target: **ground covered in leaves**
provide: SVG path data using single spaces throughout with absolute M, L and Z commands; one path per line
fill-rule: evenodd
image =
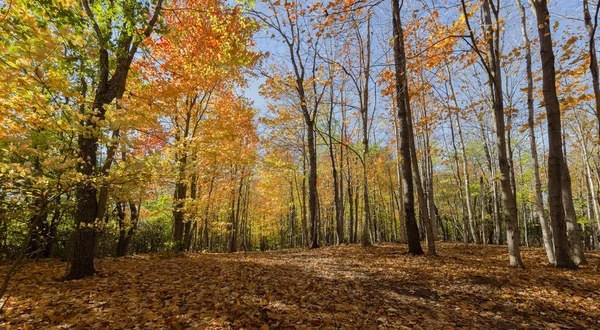
M 541 249 L 525 248 L 523 254 L 527 270 L 509 269 L 506 247 L 441 243 L 436 257 L 406 255 L 406 245 L 380 245 L 366 249 L 355 245 L 306 250 L 298 249 L 261 253 L 211 254 L 189 254 L 172 258 L 160 254 L 97 260 L 96 265 L 99 275 L 89 279 L 62 282 L 57 280 L 64 274 L 66 265 L 56 260 L 28 262 L 10 284 L 11 296 L 0 319 L 0 326 L 7 328 L 56 329 L 119 329 L 123 328 L 192 329 L 251 328 L 265 329 L 322 328 L 343 328 L 504 329 L 600 329 L 600 254 L 588 253 L 589 264 L 576 271 L 559 270 L 544 264 L 544 254 Z

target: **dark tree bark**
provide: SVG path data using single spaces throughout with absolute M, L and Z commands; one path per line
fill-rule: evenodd
M 409 146 L 412 165 L 414 184 L 416 186 L 417 198 L 419 209 L 419 217 L 424 228 L 428 249 L 428 255 L 436 255 L 435 246 L 435 241 L 433 231 L 433 226 L 429 212 L 426 196 L 423 185 L 419 168 L 419 165 L 416 153 L 416 148 L 413 130 L 412 117 L 408 92 L 405 92 L 405 103 L 408 108 L 407 113 L 409 140 Z M 405 55 L 404 57 L 404 65 L 406 65 Z M 408 83 L 406 82 L 406 88 L 408 88 Z M 406 72 L 404 76 L 406 80 Z
M 416 255 L 423 254 L 419 238 L 419 233 L 415 213 L 415 208 L 413 180 L 413 172 L 411 164 L 410 137 L 409 113 L 410 109 L 408 93 L 408 86 L 406 74 L 406 57 L 404 47 L 404 40 L 403 31 L 400 18 L 400 7 L 399 0 L 392 0 L 393 27 L 394 41 L 394 55 L 396 86 L 395 90 L 396 94 L 396 103 L 399 121 L 400 147 L 402 158 L 402 171 L 404 194 L 404 205 L 409 253 Z
M 232 231 L 229 244 L 229 252 L 237 252 L 239 227 L 240 209 L 241 204 L 242 192 L 244 185 L 244 171 L 242 170 L 240 174 L 240 180 L 238 188 L 236 194 L 234 190 L 232 201 L 231 219 Z
M 303 152 L 303 173 L 301 189 L 302 197 L 301 199 L 302 203 L 301 211 L 302 209 L 302 220 L 303 242 L 303 246 L 309 246 L 310 242 L 309 227 L 308 221 L 307 198 L 307 174 L 306 176 L 307 170 L 307 165 L 306 148 L 304 145 Z
M 576 212 L 574 206 L 573 199 L 573 195 L 571 183 L 571 178 L 566 159 L 565 157 L 561 166 L 562 198 L 565 215 L 567 235 L 572 253 L 573 262 L 578 265 L 587 263 L 585 257 L 581 240 L 581 235 L 577 220 Z
M 537 151 L 537 146 L 535 133 L 533 87 L 532 60 L 531 51 L 531 46 L 527 31 L 526 16 L 525 9 L 520 0 L 517 0 L 517 5 L 519 8 L 521 16 L 521 25 L 523 38 L 525 46 L 525 54 L 527 78 L 527 96 L 528 118 L 528 129 L 530 141 L 530 146 L 533 166 L 535 191 L 535 211 L 540 223 L 542 232 L 543 244 L 546 251 L 547 257 L 550 264 L 555 264 L 554 246 L 550 227 L 546 218 L 544 209 L 540 175 L 539 170 L 539 163 Z
M 87 0 L 81 0 L 88 19 L 92 23 L 96 38 L 99 44 L 98 65 L 98 82 L 91 111 L 88 115 L 88 119 L 82 122 L 82 126 L 93 131 L 98 128 L 98 120 L 104 119 L 106 111 L 104 106 L 116 99 L 122 99 L 131 63 L 142 40 L 150 36 L 161 12 L 162 0 L 158 0 L 154 13 L 141 36 L 134 35 L 130 22 L 124 22 L 118 34 L 111 30 L 103 31 L 98 24 Z M 94 252 L 96 231 L 95 224 L 99 211 L 104 205 L 99 205 L 97 188 L 91 180 L 85 180 L 76 187 L 76 198 L 75 229 L 73 235 L 73 255 L 71 265 L 65 279 L 79 279 L 84 277 L 91 276 L 95 273 L 94 262 Z M 89 178 L 98 173 L 96 167 L 99 136 L 87 133 L 81 133 L 78 137 L 79 152 L 82 160 L 77 167 L 77 171 L 85 177 Z M 118 35 L 117 50 L 109 53 L 107 42 L 113 35 Z M 110 74 L 109 56 L 116 53 L 117 59 L 114 72 Z M 134 2 L 126 2 L 123 9 L 128 12 L 133 12 Z
M 117 203 L 117 217 L 119 224 L 119 236 L 117 246 L 116 257 L 122 257 L 126 255 L 131 241 L 133 237 L 138 224 L 139 216 L 139 210 L 141 207 L 141 202 L 137 207 L 133 202 L 129 202 L 130 218 L 128 223 L 124 220 L 126 219 L 125 208 L 126 203 Z
M 539 34 L 543 81 L 543 94 L 547 117 L 549 149 L 548 162 L 548 191 L 550 210 L 550 215 L 557 267 L 573 269 L 577 268 L 570 255 L 566 231 L 566 224 L 562 193 L 563 177 L 563 166 L 566 166 L 563 153 L 561 114 L 556 89 L 556 80 L 553 49 L 550 25 L 550 16 L 547 6 L 546 0 L 530 0 L 534 8 Z
M 35 205 L 38 210 L 30 219 L 31 226 L 31 230 L 26 251 L 28 258 L 37 258 L 42 257 L 47 243 L 46 239 L 49 233 L 48 214 L 48 207 L 41 207 L 44 203 L 42 196 L 36 200 Z
M 189 251 L 191 249 L 194 232 L 193 228 L 195 224 L 195 219 L 190 218 L 185 222 L 184 231 L 183 244 L 184 250 Z M 194 201 L 197 199 L 198 191 L 198 177 L 195 172 L 192 176 L 190 184 L 190 200 Z
M 52 217 L 49 224 L 49 228 L 48 237 L 46 241 L 46 245 L 44 251 L 44 258 L 54 258 L 55 256 L 57 242 L 56 238 L 57 234 L 57 227 L 60 220 L 62 214 L 60 206 L 60 199 L 61 198 L 57 199 L 57 204 L 54 209 Z
M 187 185 L 185 182 L 185 169 L 187 161 L 187 155 L 182 155 L 178 161 L 179 170 L 178 176 L 178 180 L 175 185 L 175 189 L 173 201 L 173 215 L 174 219 L 173 228 L 173 232 L 174 250 L 177 252 L 181 252 L 185 249 L 183 243 L 185 228 L 184 220 L 185 214 L 183 209 L 184 207 L 187 191 Z

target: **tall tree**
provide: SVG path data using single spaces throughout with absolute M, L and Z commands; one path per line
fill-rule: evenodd
M 495 122 L 496 144 L 497 144 L 503 207 L 505 216 L 510 265 L 514 267 L 524 268 L 520 252 L 520 236 L 518 222 L 518 215 L 515 192 L 511 186 L 510 166 L 507 152 L 506 131 L 501 70 L 500 37 L 501 33 L 499 15 L 500 5 L 499 0 L 495 3 L 491 0 L 482 0 L 483 25 L 484 39 L 486 47 L 485 58 L 480 50 L 473 30 L 471 26 L 467 7 L 464 0 L 461 0 L 462 8 L 470 39 L 470 45 L 476 53 L 487 74 L 489 82 Z
M 550 209 L 550 216 L 555 252 L 555 263 L 556 267 L 573 269 L 577 268 L 569 253 L 569 245 L 566 232 L 565 210 L 563 204 L 562 188 L 563 182 L 563 166 L 566 166 L 563 153 L 562 130 L 560 107 L 556 89 L 556 78 L 549 12 L 546 0 L 530 0 L 534 10 L 537 22 L 539 37 L 543 79 L 543 91 L 544 105 L 546 109 L 547 119 L 549 148 L 548 152 L 548 194 Z
M 305 20 L 298 18 L 309 14 L 303 4 L 297 2 L 268 0 L 267 2 L 270 13 L 262 12 L 255 9 L 251 11 L 252 15 L 264 24 L 278 36 L 284 45 L 287 52 L 288 63 L 291 68 L 291 75 L 293 82 L 293 87 L 296 93 L 298 106 L 305 124 L 308 154 L 308 209 L 311 237 L 310 248 L 319 248 L 319 227 L 317 181 L 317 163 L 316 126 L 317 114 L 327 89 L 325 85 L 319 86 L 319 73 L 318 52 L 323 33 L 319 31 L 312 35 L 304 35 L 313 29 L 305 24 Z M 310 39 L 311 47 L 306 47 Z
M 138 2 L 130 1 L 121 3 L 107 2 L 103 5 L 97 5 L 91 6 L 87 0 L 82 0 L 82 4 L 88 23 L 93 27 L 95 40 L 98 49 L 97 66 L 97 84 L 91 110 L 87 108 L 85 114 L 86 118 L 81 124 L 87 131 L 92 132 L 98 129 L 98 122 L 105 118 L 107 110 L 106 106 L 116 100 L 118 108 L 124 93 L 128 75 L 134 57 L 142 41 L 151 35 L 157 22 L 162 9 L 162 0 L 158 0 L 154 7 L 154 12 L 148 22 Z M 98 198 L 98 190 L 92 181 L 85 181 L 76 188 L 76 201 L 75 229 L 73 235 L 73 258 L 66 279 L 78 279 L 93 275 L 95 271 L 93 260 L 96 232 L 96 220 L 104 217 L 100 213 L 105 207 Z M 90 134 L 86 132 L 79 135 L 78 139 L 81 161 L 77 169 L 81 175 L 88 177 L 108 172 L 114 154 L 114 148 L 110 148 L 103 166 L 100 170 L 96 167 L 99 138 L 96 134 Z M 110 17 L 112 12 L 121 11 L 125 14 L 120 17 Z
M 409 123 L 410 117 L 410 108 L 408 90 L 408 83 L 406 75 L 406 55 L 404 47 L 404 37 L 400 14 L 401 7 L 399 0 L 392 0 L 392 11 L 393 19 L 392 23 L 394 40 L 393 39 L 394 49 L 395 77 L 396 81 L 395 95 L 399 121 L 400 148 L 402 157 L 402 171 L 404 198 L 404 216 L 406 224 L 408 246 L 410 254 L 417 255 L 423 254 L 419 238 L 419 233 L 415 213 L 414 189 L 413 178 L 413 171 L 411 163 L 410 139 L 411 135 L 409 131 L 412 127 Z
M 527 96 L 528 118 L 527 122 L 530 141 L 530 146 L 534 178 L 535 192 L 535 200 L 536 214 L 539 220 L 542 232 L 543 240 L 543 244 L 546 251 L 547 257 L 550 264 L 555 264 L 554 248 L 551 230 L 546 218 L 545 214 L 539 169 L 539 164 L 535 131 L 534 111 L 533 90 L 533 78 L 532 67 L 531 44 L 527 32 L 526 13 L 525 9 L 520 0 L 515 0 L 520 12 L 522 33 L 525 50 L 526 71 L 527 77 Z

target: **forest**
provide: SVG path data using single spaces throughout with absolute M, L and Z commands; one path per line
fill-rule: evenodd
M 600 83 L 597 38 L 600 1 L 591 0 L 0 0 L 0 326 L 10 329 L 275 329 L 303 328 L 600 329 Z

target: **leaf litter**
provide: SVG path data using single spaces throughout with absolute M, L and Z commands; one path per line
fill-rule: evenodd
M 523 248 L 523 258 L 528 268 L 524 270 L 509 268 L 505 247 L 466 245 L 458 243 L 440 243 L 437 257 L 407 255 L 406 245 L 384 244 L 366 248 L 355 245 L 328 247 L 313 250 L 293 249 L 260 253 L 209 254 L 193 253 L 172 257 L 161 255 L 140 255 L 131 257 L 99 259 L 96 263 L 98 274 L 91 278 L 73 281 L 59 281 L 65 270 L 66 264 L 57 260 L 30 261 L 11 281 L 10 289 L 11 295 L 0 318 L 0 326 L 9 329 L 312 329 L 362 328 L 431 329 L 600 329 L 600 253 L 588 252 L 588 264 L 575 271 L 560 270 L 546 264 L 544 250 L 537 248 Z

